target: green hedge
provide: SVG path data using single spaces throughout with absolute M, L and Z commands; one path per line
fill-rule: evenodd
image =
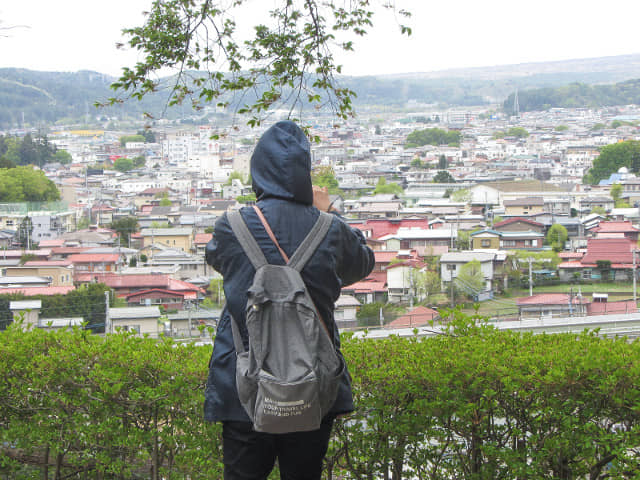
M 326 479 L 637 479 L 640 471 L 640 354 L 638 342 L 600 338 L 595 334 L 522 335 L 467 323 L 467 318 L 457 313 L 449 334 L 428 338 L 344 339 L 343 349 L 352 373 L 357 413 L 336 423 L 325 470 Z M 82 330 L 48 333 L 42 331 L 24 332 L 14 326 L 0 333 L 0 369 L 4 377 L 0 385 L 0 476 L 7 478 L 101 478 L 205 479 L 222 478 L 220 427 L 202 421 L 202 401 L 210 347 L 179 346 L 167 339 L 160 341 L 123 335 L 103 338 Z

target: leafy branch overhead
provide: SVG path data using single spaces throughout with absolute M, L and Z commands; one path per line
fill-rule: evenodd
M 120 77 L 111 87 L 121 96 L 109 99 L 107 104 L 112 105 L 130 98 L 141 99 L 147 94 L 164 89 L 168 90 L 167 106 L 190 102 L 193 108 L 200 109 L 209 104 L 249 116 L 248 125 L 258 126 L 269 109 L 288 108 L 290 119 L 308 103 L 317 109 L 327 109 L 343 120 L 354 114 L 352 100 L 356 95 L 352 89 L 341 87 L 336 76 L 343 70 L 333 55 L 339 51 L 354 51 L 354 39 L 365 35 L 371 27 L 376 7 L 370 0 L 279 0 L 262 23 L 254 26 L 252 34 L 245 39 L 234 17 L 250 8 L 260 8 L 261 3 L 244 0 L 155 0 L 143 26 L 124 30 L 129 46 L 138 51 L 142 58 L 133 68 L 124 68 Z M 397 9 L 394 2 L 380 0 L 379 7 L 391 10 L 401 18 L 410 17 L 409 12 Z M 401 34 L 411 35 L 411 28 L 400 23 Z M 174 75 L 168 80 L 159 76 L 169 69 Z M 252 11 L 251 18 L 256 18 L 256 12 Z

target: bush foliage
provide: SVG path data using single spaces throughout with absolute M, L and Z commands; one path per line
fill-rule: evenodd
M 433 337 L 343 338 L 343 350 L 351 369 L 357 412 L 336 422 L 323 479 L 572 479 L 637 478 L 640 465 L 637 448 L 640 443 L 640 359 L 638 342 L 600 338 L 595 333 L 538 335 L 501 331 L 473 322 L 454 312 L 449 333 Z M 82 330 L 49 333 L 42 331 L 24 332 L 14 324 L 0 335 L 0 367 L 5 374 L 0 386 L 0 470 L 7 478 L 129 478 L 178 479 L 222 478 L 220 427 L 203 422 L 201 409 L 210 347 L 179 346 L 168 339 L 155 340 L 118 334 L 104 338 Z

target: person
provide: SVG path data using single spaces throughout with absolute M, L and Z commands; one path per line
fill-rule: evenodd
M 213 238 L 206 247 L 206 261 L 222 275 L 226 303 L 217 329 L 205 393 L 205 420 L 222 422 L 224 476 L 225 480 L 253 480 L 266 479 L 277 460 L 282 480 L 320 480 L 323 459 L 326 454 L 334 417 L 354 411 L 349 373 L 343 376 L 336 401 L 317 431 L 271 434 L 254 431 L 247 415 L 240 403 L 235 382 L 235 351 L 231 325 L 232 317 L 236 320 L 244 342 L 247 342 L 244 311 L 247 300 L 247 291 L 252 282 L 255 270 L 233 234 L 226 213 L 216 223 Z M 310 144 L 303 130 L 292 121 L 281 121 L 269 128 L 260 139 L 251 158 L 250 171 L 257 204 L 271 228 L 281 248 L 290 257 L 315 223 L 320 212 L 332 209 L 327 189 L 312 186 Z M 325 321 L 339 349 L 339 333 L 334 320 L 333 310 L 342 288 L 367 276 L 374 266 L 374 256 L 360 231 L 351 227 L 336 214 L 326 236 L 303 269 L 301 274 L 319 314 Z M 254 209 L 245 206 L 239 211 L 270 263 L 283 265 L 284 261 L 275 244 L 271 241 Z

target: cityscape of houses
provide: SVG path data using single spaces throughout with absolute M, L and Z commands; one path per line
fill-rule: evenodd
M 480 109 L 365 115 L 337 128 L 319 121 L 311 128 L 322 140 L 312 146 L 313 168 L 331 167 L 340 190 L 335 199 L 345 220 L 362 232 L 375 253 L 376 265 L 369 278 L 345 287 L 336 305 L 336 321 L 341 328 L 354 328 L 363 322 L 356 315 L 365 304 L 390 304 L 404 307 L 404 314 L 395 319 L 383 318 L 382 309 L 367 325 L 396 328 L 424 325 L 438 318 L 438 309 L 463 301 L 480 302 L 496 298 L 513 287 L 529 289 L 529 295 L 518 299 L 516 317 L 637 312 L 634 277 L 640 220 L 640 179 L 624 168 L 594 186 L 582 182 L 603 146 L 640 138 L 640 128 L 630 122 L 640 119 L 640 108 L 629 106 L 606 109 L 554 109 L 511 116 Z M 262 130 L 245 128 L 214 140 L 215 127 L 164 124 L 153 127 L 156 142 L 119 142 L 132 131 L 59 129 L 47 133 L 48 141 L 71 154 L 71 164 L 47 164 L 42 168 L 62 193 L 60 202 L 41 204 L 0 204 L 0 295 L 20 293 L 26 297 L 63 294 L 90 283 L 105 283 L 119 302 L 109 309 L 106 329 L 123 329 L 145 334 L 198 335 L 197 326 L 215 324 L 220 305 L 219 276 L 203 259 L 217 217 L 251 202 L 251 186 L 248 180 L 251 151 Z M 577 286 L 567 293 L 533 294 L 534 283 L 550 279 L 568 284 L 592 281 L 634 282 L 634 301 L 609 301 L 606 293 L 583 295 Z M 89 319 L 39 318 L 40 300 L 11 301 L 11 311 L 38 326 L 52 328 L 79 324 Z M 406 146 L 408 133 L 434 127 L 461 132 L 461 145 Z M 555 224 L 563 227 L 567 234 L 554 262 L 533 268 L 525 253 L 552 252 L 548 233 Z M 144 166 L 123 172 L 111 168 L 118 158 L 144 157 Z M 28 216 L 31 225 L 26 243 L 17 243 L 19 227 Z M 127 232 L 112 226 L 126 218 L 134 218 L 136 227 Z M 375 193 L 379 184 L 398 184 L 397 193 Z M 442 170 L 450 174 L 450 182 L 433 181 Z M 622 186 L 619 204 L 610 191 L 615 184 Z M 529 133 L 525 136 L 503 134 L 516 127 Z M 613 121 L 625 119 L 623 125 L 606 129 Z

